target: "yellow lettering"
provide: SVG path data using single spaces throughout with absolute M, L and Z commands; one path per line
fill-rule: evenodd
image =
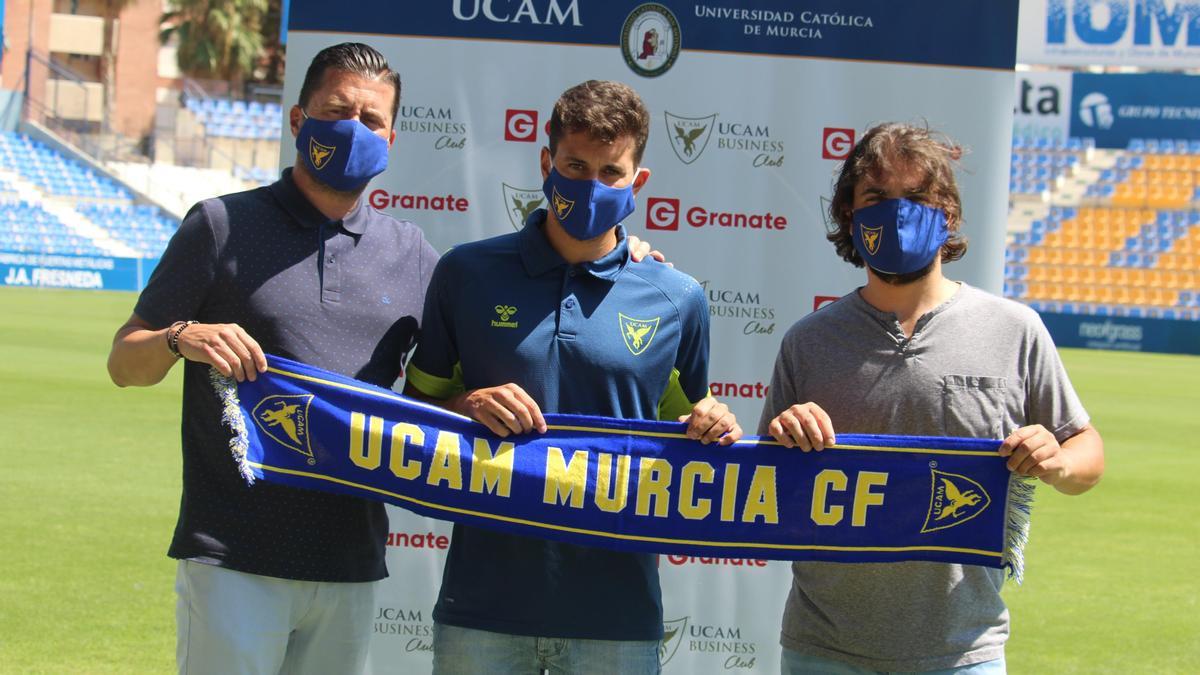
M 418 446 L 423 446 L 425 439 L 424 433 L 418 426 L 407 423 L 398 423 L 392 426 L 390 436 L 390 454 L 389 467 L 394 476 L 402 479 L 411 480 L 418 478 L 421 470 L 421 463 L 415 459 L 405 461 L 405 446 L 410 442 Z
M 515 453 L 514 443 L 502 441 L 494 453 L 486 439 L 475 439 L 473 446 L 473 460 L 471 465 L 470 492 L 482 493 L 486 490 L 490 494 L 509 498 Z
M 811 518 L 816 525 L 829 526 L 838 524 L 843 518 L 844 507 L 839 505 L 827 505 L 828 494 L 829 490 L 845 491 L 847 484 L 847 477 L 841 470 L 827 469 L 820 472 L 815 476 L 811 509 Z
M 888 478 L 888 473 L 863 471 L 858 474 L 855 490 L 855 495 L 852 513 L 852 527 L 865 527 L 866 513 L 868 506 L 882 505 L 884 501 L 884 494 L 877 492 L 872 492 L 871 488 L 877 486 L 886 486 Z
M 733 522 L 735 519 L 735 511 L 737 496 L 737 488 L 741 465 L 730 463 L 726 464 L 722 495 L 720 519 L 724 522 Z
M 574 508 L 582 508 L 587 479 L 588 454 L 586 450 L 575 451 L 569 463 L 565 459 L 561 448 L 550 446 L 547 452 L 543 503 L 554 505 L 567 504 Z
M 756 466 L 755 472 L 752 478 L 742 516 L 742 522 L 753 523 L 757 517 L 762 517 L 765 524 L 777 524 L 779 521 L 777 499 L 776 474 L 774 466 Z
M 349 457 L 353 464 L 363 469 L 372 470 L 378 469 L 381 463 L 383 430 L 384 420 L 375 416 L 369 416 L 369 438 L 367 442 L 365 452 L 363 441 L 364 430 L 367 425 L 367 415 L 357 412 L 352 412 L 350 422 L 350 442 Z
M 615 513 L 622 511 L 627 505 L 631 457 L 628 455 L 617 455 L 617 475 L 614 489 L 611 475 L 613 454 L 607 453 L 600 453 L 598 457 L 595 496 L 596 506 L 603 511 Z
M 712 484 L 715 472 L 711 464 L 699 461 L 692 461 L 685 465 L 681 472 L 680 493 L 678 509 L 680 514 L 687 519 L 698 520 L 705 518 L 711 513 L 711 500 L 706 498 L 698 500 L 694 498 L 694 493 L 696 481 Z
M 669 496 L 668 490 L 672 475 L 672 466 L 665 460 L 657 458 L 642 457 L 639 464 L 639 479 L 637 501 L 635 511 L 636 515 L 645 516 L 650 514 L 650 501 L 654 500 L 653 515 L 657 517 L 667 517 Z
M 441 431 L 438 436 L 426 483 L 436 487 L 442 482 L 446 481 L 447 487 L 458 490 L 462 490 L 462 480 L 460 438 L 456 433 Z

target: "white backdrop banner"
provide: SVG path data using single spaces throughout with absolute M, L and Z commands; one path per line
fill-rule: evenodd
M 403 96 L 388 171 L 371 183 L 366 198 L 377 208 L 419 224 L 437 249 L 517 229 L 528 211 L 544 205 L 538 159 L 552 105 L 562 90 L 588 79 L 618 79 L 640 91 L 654 120 L 643 164 L 653 171 L 626 226 L 630 233 L 649 240 L 706 287 L 712 320 L 710 377 L 713 393 L 729 402 L 747 429 L 755 429 L 780 339 L 792 322 L 863 283 L 863 272 L 842 262 L 826 239 L 826 209 L 836 169 L 866 127 L 889 120 L 925 123 L 950 135 L 966 148 L 960 180 L 970 251 L 948 274 L 993 292 L 1001 287 L 1013 105 L 1018 0 L 926 0 L 917 8 L 890 0 L 714 3 L 557 0 L 434 0 L 418 3 L 366 0 L 349 4 L 292 0 L 284 102 L 296 102 L 306 66 L 321 48 L 343 41 L 365 41 L 384 53 L 403 79 Z M 666 673 L 778 672 L 778 632 L 791 574 L 784 563 L 662 556 L 665 634 L 660 656 Z M 391 575 L 380 593 L 370 665 L 371 672 L 427 672 L 430 662 L 432 617 L 450 526 L 392 509 L 388 563 Z
M 1200 0 L 1020 0 L 1020 20 L 1017 61 L 1026 64 L 1083 67 L 1091 65 L 1136 66 L 1162 70 L 1194 69 L 1200 67 Z

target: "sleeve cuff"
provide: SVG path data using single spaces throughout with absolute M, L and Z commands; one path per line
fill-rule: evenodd
M 406 373 L 406 382 L 410 384 L 423 394 L 435 399 L 445 400 L 465 391 L 462 378 L 461 364 L 455 364 L 451 377 L 447 378 L 435 376 L 423 371 L 415 365 L 410 364 Z

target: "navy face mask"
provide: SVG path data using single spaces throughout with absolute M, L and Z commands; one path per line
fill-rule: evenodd
M 361 188 L 386 169 L 388 160 L 388 144 L 386 140 L 373 132 L 360 122 L 352 119 L 329 121 L 315 119 L 306 115 L 296 139 L 297 150 L 301 153 L 310 172 L 317 180 L 338 191 L 351 192 Z
M 876 271 L 892 274 L 907 274 L 921 269 L 931 264 L 948 237 L 946 214 L 943 210 L 905 199 L 890 199 L 853 211 L 852 242 L 866 264 Z
M 558 221 L 570 236 L 581 241 L 596 238 L 618 224 L 635 210 L 635 203 L 632 184 L 623 188 L 612 188 L 596 180 L 582 180 L 565 178 L 553 166 L 543 186 L 546 198 Z

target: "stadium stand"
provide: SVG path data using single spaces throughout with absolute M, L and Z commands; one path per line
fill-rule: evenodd
M 1010 210 L 1004 293 L 1042 312 L 1172 319 L 1200 320 L 1200 149 L 1198 142 L 1138 138 L 1125 151 L 1100 151 L 1083 138 L 1054 143 L 1043 140 L 1031 141 L 1014 138 L 1010 178 Z
M 157 258 L 178 224 L 155 205 L 137 204 L 133 193 L 114 180 L 23 134 L 0 132 L 0 249 L 24 253 Z

